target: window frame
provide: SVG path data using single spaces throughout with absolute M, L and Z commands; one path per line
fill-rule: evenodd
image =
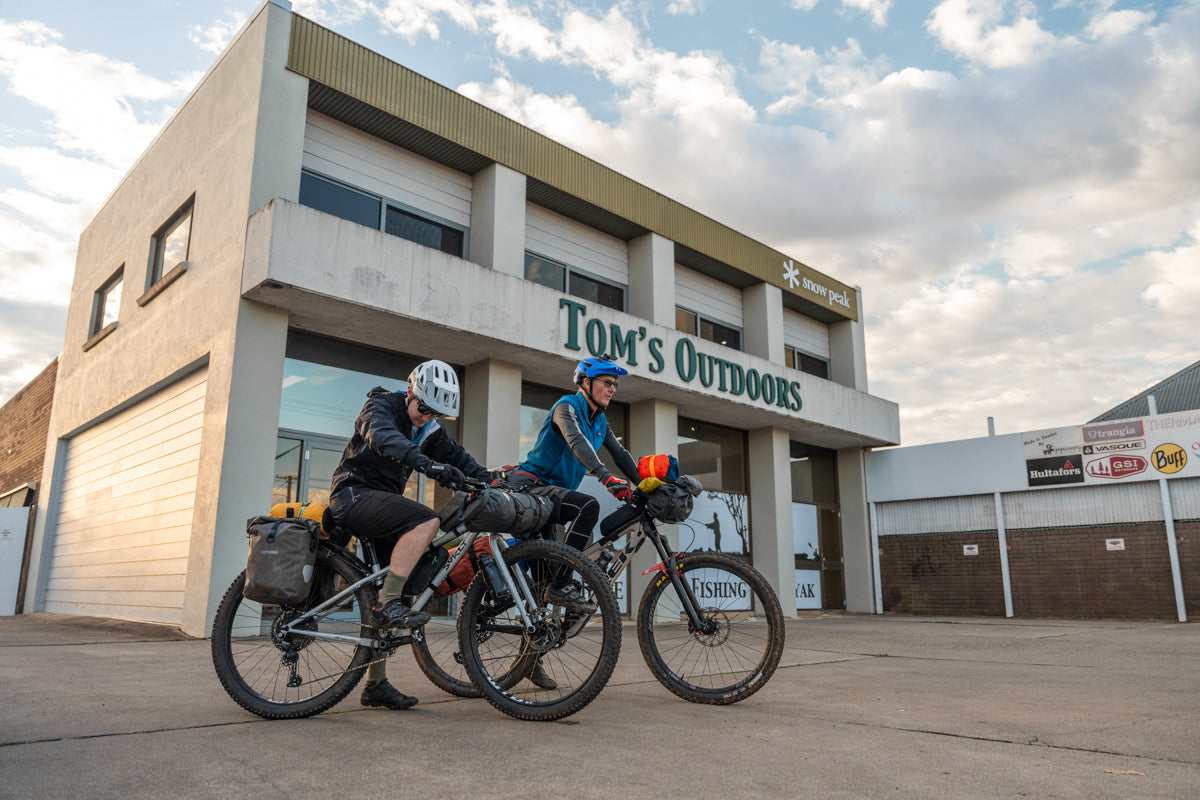
M 301 174 L 374 200 L 379 204 L 378 218 L 375 222 L 374 229 L 392 236 L 427 247 L 427 245 L 387 231 L 388 210 L 391 209 L 443 229 L 448 229 L 461 235 L 461 253 L 448 252 L 440 248 L 430 248 L 465 260 L 469 259 L 470 235 L 469 228 L 424 210 L 377 193 L 371 192 L 339 179 L 309 168 L 303 167 Z M 312 206 L 304 206 L 358 224 L 364 224 Z
M 191 241 L 195 220 L 195 194 L 193 193 L 153 234 L 152 239 L 146 285 L 147 292 L 160 284 L 165 284 L 175 280 L 182 271 L 186 271 L 190 256 Z M 168 267 L 164 262 L 166 254 L 165 244 L 186 219 L 188 223 L 188 231 L 182 260 Z
M 119 326 L 121 296 L 117 296 L 116 316 L 109 322 L 105 322 L 109 299 L 115 288 L 123 294 L 123 275 L 125 266 L 123 263 L 94 293 L 88 328 L 88 336 L 84 343 L 83 348 L 85 352 L 93 347 Z
M 676 330 L 722 346 L 729 347 L 740 352 L 744 352 L 744 329 L 740 326 L 733 325 L 707 316 L 684 306 L 676 305 Z M 729 345 L 704 336 L 702 332 L 704 323 L 711 325 L 717 325 L 736 333 L 738 341 L 736 346 Z M 691 315 L 695 323 L 695 332 L 679 327 L 678 318 L 680 312 Z
M 619 307 L 609 305 L 598 300 L 588 302 L 595 302 L 604 307 L 623 312 L 627 312 L 628 302 L 628 285 L 617 283 L 602 277 L 592 272 L 568 264 L 559 259 L 548 256 L 533 250 L 525 249 L 524 254 L 524 264 L 523 277 L 527 280 L 531 281 L 571 296 L 587 299 L 570 291 L 571 280 L 572 276 L 578 276 L 583 279 L 592 281 L 605 287 L 619 291 L 621 296 L 621 301 Z M 529 267 L 529 262 L 532 258 L 560 268 L 562 272 L 563 286 L 555 287 L 539 281 L 533 281 L 528 277 Z
M 785 366 L 822 379 L 829 380 L 831 363 L 829 359 L 812 353 L 796 346 L 785 344 Z M 824 375 L 808 369 L 804 368 L 803 363 L 804 357 L 824 365 Z

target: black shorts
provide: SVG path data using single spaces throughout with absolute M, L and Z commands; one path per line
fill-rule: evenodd
M 343 489 L 331 497 L 331 507 L 335 518 L 343 529 L 359 539 L 387 539 L 393 543 L 402 535 L 428 520 L 437 518 L 437 514 L 427 507 L 396 493 L 370 489 L 356 486 Z
M 577 549 L 585 549 L 590 542 L 592 531 L 599 517 L 599 505 L 595 498 L 587 494 L 540 482 L 532 474 L 525 472 L 517 472 L 508 480 L 518 485 L 533 486 L 529 493 L 546 497 L 554 501 L 554 512 L 542 534 L 544 538 L 555 538 L 552 530 L 555 524 L 566 525 L 571 522 L 576 522 L 566 542 Z

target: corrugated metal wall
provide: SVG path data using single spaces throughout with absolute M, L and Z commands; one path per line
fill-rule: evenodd
M 992 530 L 996 528 L 995 506 L 993 495 L 974 495 L 924 500 L 879 503 L 876 508 L 876 517 L 880 536 L 885 536 Z
M 1164 521 L 1160 489 L 1157 480 L 1117 485 L 1067 487 L 1001 494 L 1006 529 L 1078 527 Z M 876 505 L 879 536 L 995 530 L 996 524 L 993 495 L 980 494 L 966 496 L 880 503 Z M 1176 521 L 1200 519 L 1200 478 L 1169 481 L 1173 513 Z

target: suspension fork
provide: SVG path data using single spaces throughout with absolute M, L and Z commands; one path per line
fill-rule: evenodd
M 690 627 L 694 630 L 701 631 L 705 629 L 705 622 L 699 613 L 700 605 L 692 590 L 691 585 L 678 573 L 678 562 L 675 554 L 667 547 L 667 543 L 652 521 L 647 520 L 645 524 L 649 527 L 649 536 L 662 560 L 660 567 L 668 576 L 681 599 L 684 610 L 688 618 Z

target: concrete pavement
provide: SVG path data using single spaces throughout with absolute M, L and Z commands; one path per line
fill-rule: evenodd
M 559 723 L 525 723 L 508 718 L 481 700 L 454 699 L 430 685 L 403 651 L 388 670 L 395 684 L 423 701 L 407 713 L 362 709 L 355 693 L 331 712 L 307 720 L 269 722 L 245 712 L 223 692 L 212 670 L 208 642 L 188 639 L 172 628 L 35 613 L 0 619 L 0 798 L 468 797 L 473 798 L 723 798 L 727 797 L 848 798 L 1200 798 L 1200 626 L 1180 623 L 826 615 L 789 620 L 783 664 L 767 688 L 743 703 L 720 708 L 687 704 L 660 687 L 642 661 L 633 626 L 625 625 L 621 662 L 603 694 L 582 712 Z

